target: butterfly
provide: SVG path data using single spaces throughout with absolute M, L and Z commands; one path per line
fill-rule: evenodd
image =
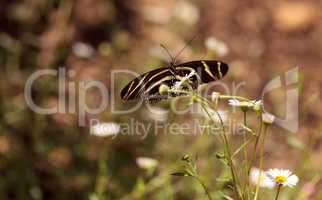
M 138 99 L 142 99 L 150 101 L 156 101 L 168 98 L 169 94 L 165 95 L 160 92 L 161 87 L 165 86 L 169 88 L 176 87 L 178 83 L 184 79 L 189 79 L 189 85 L 192 89 L 196 89 L 199 85 L 207 83 L 218 80 L 225 76 L 227 74 L 229 67 L 227 64 L 221 61 L 213 60 L 197 60 L 178 64 L 176 65 L 173 61 L 169 67 L 161 67 L 145 73 L 136 78 L 131 81 L 125 86 L 121 92 L 121 97 L 123 101 L 126 101 Z M 181 94 L 171 93 L 170 96 L 178 96 Z

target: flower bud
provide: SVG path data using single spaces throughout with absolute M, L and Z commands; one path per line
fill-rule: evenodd
M 264 123 L 268 124 L 272 124 L 274 122 L 275 118 L 275 116 L 268 113 L 263 113 L 262 115 L 262 119 Z
M 253 104 L 253 109 L 256 111 L 261 111 L 262 109 L 262 105 L 263 105 L 261 100 L 257 100 L 259 101 L 253 101 L 254 106 Z
M 161 95 L 165 95 L 168 94 L 169 90 L 170 90 L 169 86 L 165 85 L 166 84 L 161 84 L 159 88 L 159 92 Z

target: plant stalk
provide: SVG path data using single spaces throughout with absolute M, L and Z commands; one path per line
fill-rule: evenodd
M 279 184 L 278 186 L 276 195 L 275 200 L 278 200 L 279 195 L 281 190 L 282 184 Z

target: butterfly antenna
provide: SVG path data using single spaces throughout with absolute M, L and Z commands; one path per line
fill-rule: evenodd
M 165 46 L 166 45 L 161 44 L 160 45 L 167 53 L 171 60 L 172 61 L 174 61 L 174 58 L 169 51 Z
M 159 45 L 166 51 L 169 56 L 171 60 L 169 63 L 170 69 L 171 69 L 170 71 L 174 78 L 175 76 L 176 78 L 175 69 L 175 59 L 171 54 L 167 48 L 162 44 Z
M 195 34 L 185 45 L 176 55 L 173 59 L 174 59 L 174 63 L 175 63 L 177 58 L 186 48 L 186 47 L 190 45 L 193 40 L 197 37 L 197 34 Z

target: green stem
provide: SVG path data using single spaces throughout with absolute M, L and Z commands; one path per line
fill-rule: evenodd
M 220 115 L 217 111 L 215 107 L 214 109 L 213 107 L 209 101 L 209 100 L 201 96 L 196 93 L 190 91 L 190 92 L 182 90 L 176 90 L 176 92 L 191 95 L 193 99 L 197 100 L 195 101 L 201 104 L 203 108 L 207 113 L 210 119 L 214 121 L 214 119 L 209 114 L 206 107 L 208 107 L 214 110 L 220 121 L 220 123 L 223 129 L 221 136 L 223 139 L 226 154 L 229 164 L 234 184 L 234 190 L 236 194 L 240 199 L 244 199 L 239 189 L 240 188 L 240 184 L 238 178 L 232 158 L 232 154 L 231 150 L 226 133 L 225 127 L 222 119 Z M 244 101 L 251 101 L 248 99 L 243 97 L 226 95 L 220 95 L 219 99 L 236 99 Z
M 212 200 L 212 198 L 205 183 L 197 176 L 193 176 L 202 186 L 209 200 Z
M 256 154 L 260 138 L 261 138 L 262 128 L 263 123 L 262 119 L 262 115 L 260 113 L 260 124 L 259 128 L 258 133 L 256 136 L 256 141 L 255 141 L 253 153 L 251 161 L 249 166 L 248 173 L 249 175 L 251 168 L 251 166 L 253 166 L 256 156 Z
M 230 99 L 234 99 L 242 101 L 251 101 L 251 100 L 244 97 L 239 96 L 223 95 L 219 95 L 219 98 L 217 99 L 221 99 L 225 100 Z M 174 91 L 171 92 L 173 92 L 185 94 L 192 94 L 190 95 L 197 97 L 201 97 L 199 98 L 207 101 L 207 102 L 209 101 L 205 98 L 204 98 L 196 93 L 192 91 L 182 90 L 183 89 L 178 89 Z
M 254 137 L 251 138 L 246 141 L 247 142 L 243 144 L 233 153 L 232 158 L 234 158 L 241 150 L 245 148 L 253 141 Z
M 207 110 L 206 106 L 211 108 L 213 110 L 214 110 L 220 121 L 221 125 L 223 129 L 223 134 L 222 132 L 221 136 L 223 139 L 226 154 L 229 164 L 233 180 L 234 192 L 235 190 L 236 195 L 243 199 L 243 198 L 238 188 L 239 183 L 235 172 L 235 168 L 232 159 L 232 154 L 230 150 L 231 149 L 227 138 L 226 133 L 225 127 L 222 119 L 220 115 L 217 111 L 217 110 L 213 108 L 212 107 L 208 100 L 204 98 L 199 96 L 200 95 L 195 95 L 196 98 L 200 100 L 200 102 L 199 102 L 208 115 L 211 120 L 213 120 L 212 116 L 210 116 L 208 111 Z
M 246 182 L 244 188 L 245 193 L 245 197 L 247 200 L 248 192 L 249 183 L 248 166 L 248 154 L 246 146 L 244 149 L 244 156 L 245 166 L 246 180 L 245 178 Z M 243 111 L 244 115 L 244 126 L 247 127 L 247 110 L 245 110 Z M 247 141 L 246 130 L 244 134 L 243 132 L 243 142 L 244 144 L 248 142 Z
M 258 200 L 257 199 L 259 191 L 260 179 L 262 175 L 263 163 L 264 151 L 264 147 L 265 139 L 267 132 L 267 126 L 268 125 L 264 124 L 264 129 L 263 134 L 262 143 L 260 147 L 260 161 L 259 168 L 260 172 L 257 185 L 256 184 L 256 188 L 254 200 Z
M 248 99 L 243 97 L 237 96 L 224 95 L 220 95 L 219 98 L 220 99 L 235 99 L 243 101 L 251 101 Z
M 107 199 L 106 198 L 106 192 L 107 174 L 107 168 L 106 163 L 107 161 L 108 151 L 107 149 L 103 149 L 103 151 L 102 151 L 98 161 L 98 172 L 95 185 L 95 192 L 99 200 Z
M 247 127 L 247 111 L 244 111 L 244 126 Z M 248 157 L 247 152 L 247 148 L 244 148 L 244 158 L 246 162 L 247 162 Z M 245 133 L 243 135 L 243 142 L 246 143 L 247 139 L 246 134 L 246 130 Z M 247 165 L 246 163 L 246 168 L 247 166 Z
M 282 185 L 280 183 L 278 186 L 276 195 L 275 200 L 279 200 L 278 199 L 281 189 Z

